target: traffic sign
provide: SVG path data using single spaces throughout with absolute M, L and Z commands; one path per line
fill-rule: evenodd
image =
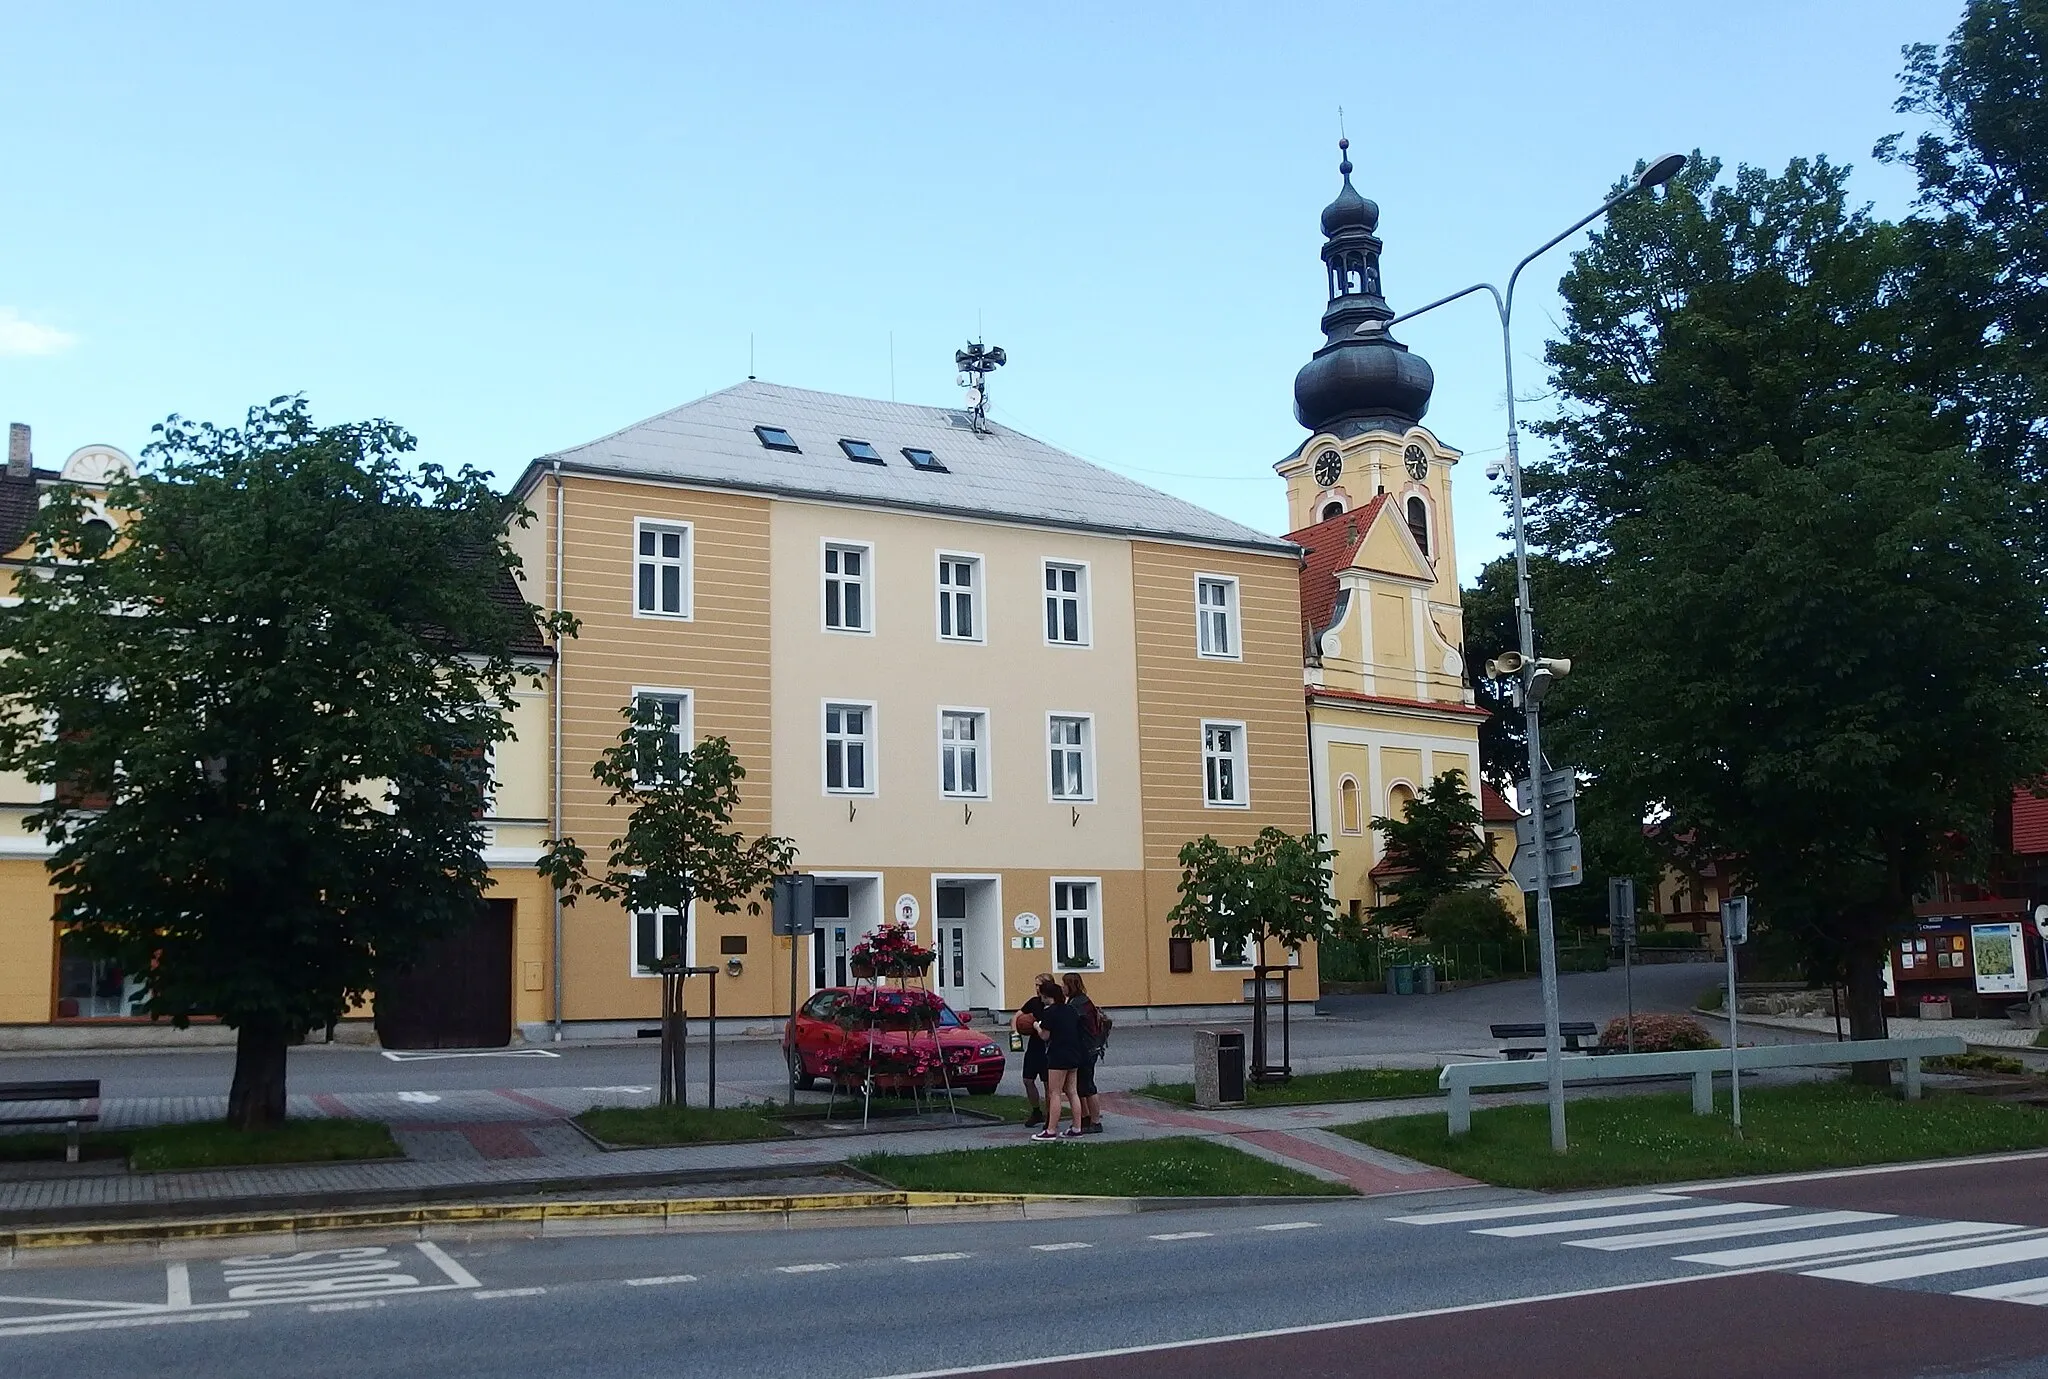
M 1724 944 L 1732 947 L 1747 942 L 1749 922 L 1749 898 L 1745 896 L 1732 896 L 1722 902 L 1720 913 L 1722 922 Z
M 1576 885 L 1583 881 L 1583 861 L 1581 837 L 1572 833 L 1564 837 L 1553 837 L 1541 852 L 1548 857 L 1549 885 L 1554 888 Z M 1536 870 L 1539 851 L 1534 845 L 1519 845 L 1510 868 L 1511 874 L 1524 892 L 1538 890 Z
M 1625 946 L 1634 942 L 1636 930 L 1637 907 L 1634 877 L 1611 877 L 1609 881 L 1609 900 L 1608 913 L 1610 937 L 1613 943 Z
M 812 934 L 818 928 L 815 916 L 815 876 L 800 873 L 774 877 L 773 887 L 771 930 L 776 935 Z
M 1572 767 L 1545 771 L 1542 780 L 1543 832 L 1554 841 L 1576 831 L 1576 800 L 1578 793 L 1578 778 Z M 1517 823 L 1517 841 L 1523 846 L 1530 846 L 1535 841 L 1533 812 L 1524 812 Z M 1516 783 L 1517 802 L 1532 802 L 1533 794 L 1527 779 Z

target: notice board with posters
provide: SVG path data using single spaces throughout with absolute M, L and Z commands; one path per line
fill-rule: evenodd
M 1981 994 L 2024 994 L 2027 989 L 2027 972 L 2023 926 L 2016 922 L 1973 923 L 1970 934 L 1975 990 Z
M 1929 930 L 1895 939 L 1893 950 L 1893 966 L 1900 981 L 1960 981 L 1967 975 L 1970 963 L 1967 937 L 1963 933 Z

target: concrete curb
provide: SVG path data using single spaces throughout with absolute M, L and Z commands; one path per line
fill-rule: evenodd
M 929 1224 L 942 1221 L 1051 1219 L 1344 1200 L 1336 1197 L 1279 1196 L 1128 1198 L 1020 1194 L 893 1191 L 753 1197 L 425 1205 L 409 1207 L 222 1216 L 199 1219 L 113 1222 L 99 1225 L 27 1227 L 0 1232 L 0 1268 L 48 1261 L 54 1252 L 110 1258 L 201 1256 L 220 1251 L 292 1249 L 299 1239 L 371 1234 L 412 1239 L 470 1239 L 494 1235 L 541 1237 L 867 1225 Z

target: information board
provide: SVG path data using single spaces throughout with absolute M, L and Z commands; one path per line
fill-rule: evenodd
M 1983 994 L 2024 994 L 2028 986 L 2022 924 L 2010 922 L 1995 923 L 1973 924 L 1970 932 L 1971 950 L 1976 992 Z

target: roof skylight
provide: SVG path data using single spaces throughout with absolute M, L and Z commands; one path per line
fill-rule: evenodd
M 885 460 L 871 443 L 863 440 L 841 438 L 839 444 L 848 457 L 857 461 L 879 465 L 885 464 Z
M 945 473 L 950 472 L 945 464 L 939 461 L 931 450 L 922 448 L 904 447 L 901 452 L 914 468 L 925 471 Z
M 800 448 L 787 430 L 779 427 L 757 425 L 753 428 L 761 443 L 765 448 L 793 453 L 801 453 Z

